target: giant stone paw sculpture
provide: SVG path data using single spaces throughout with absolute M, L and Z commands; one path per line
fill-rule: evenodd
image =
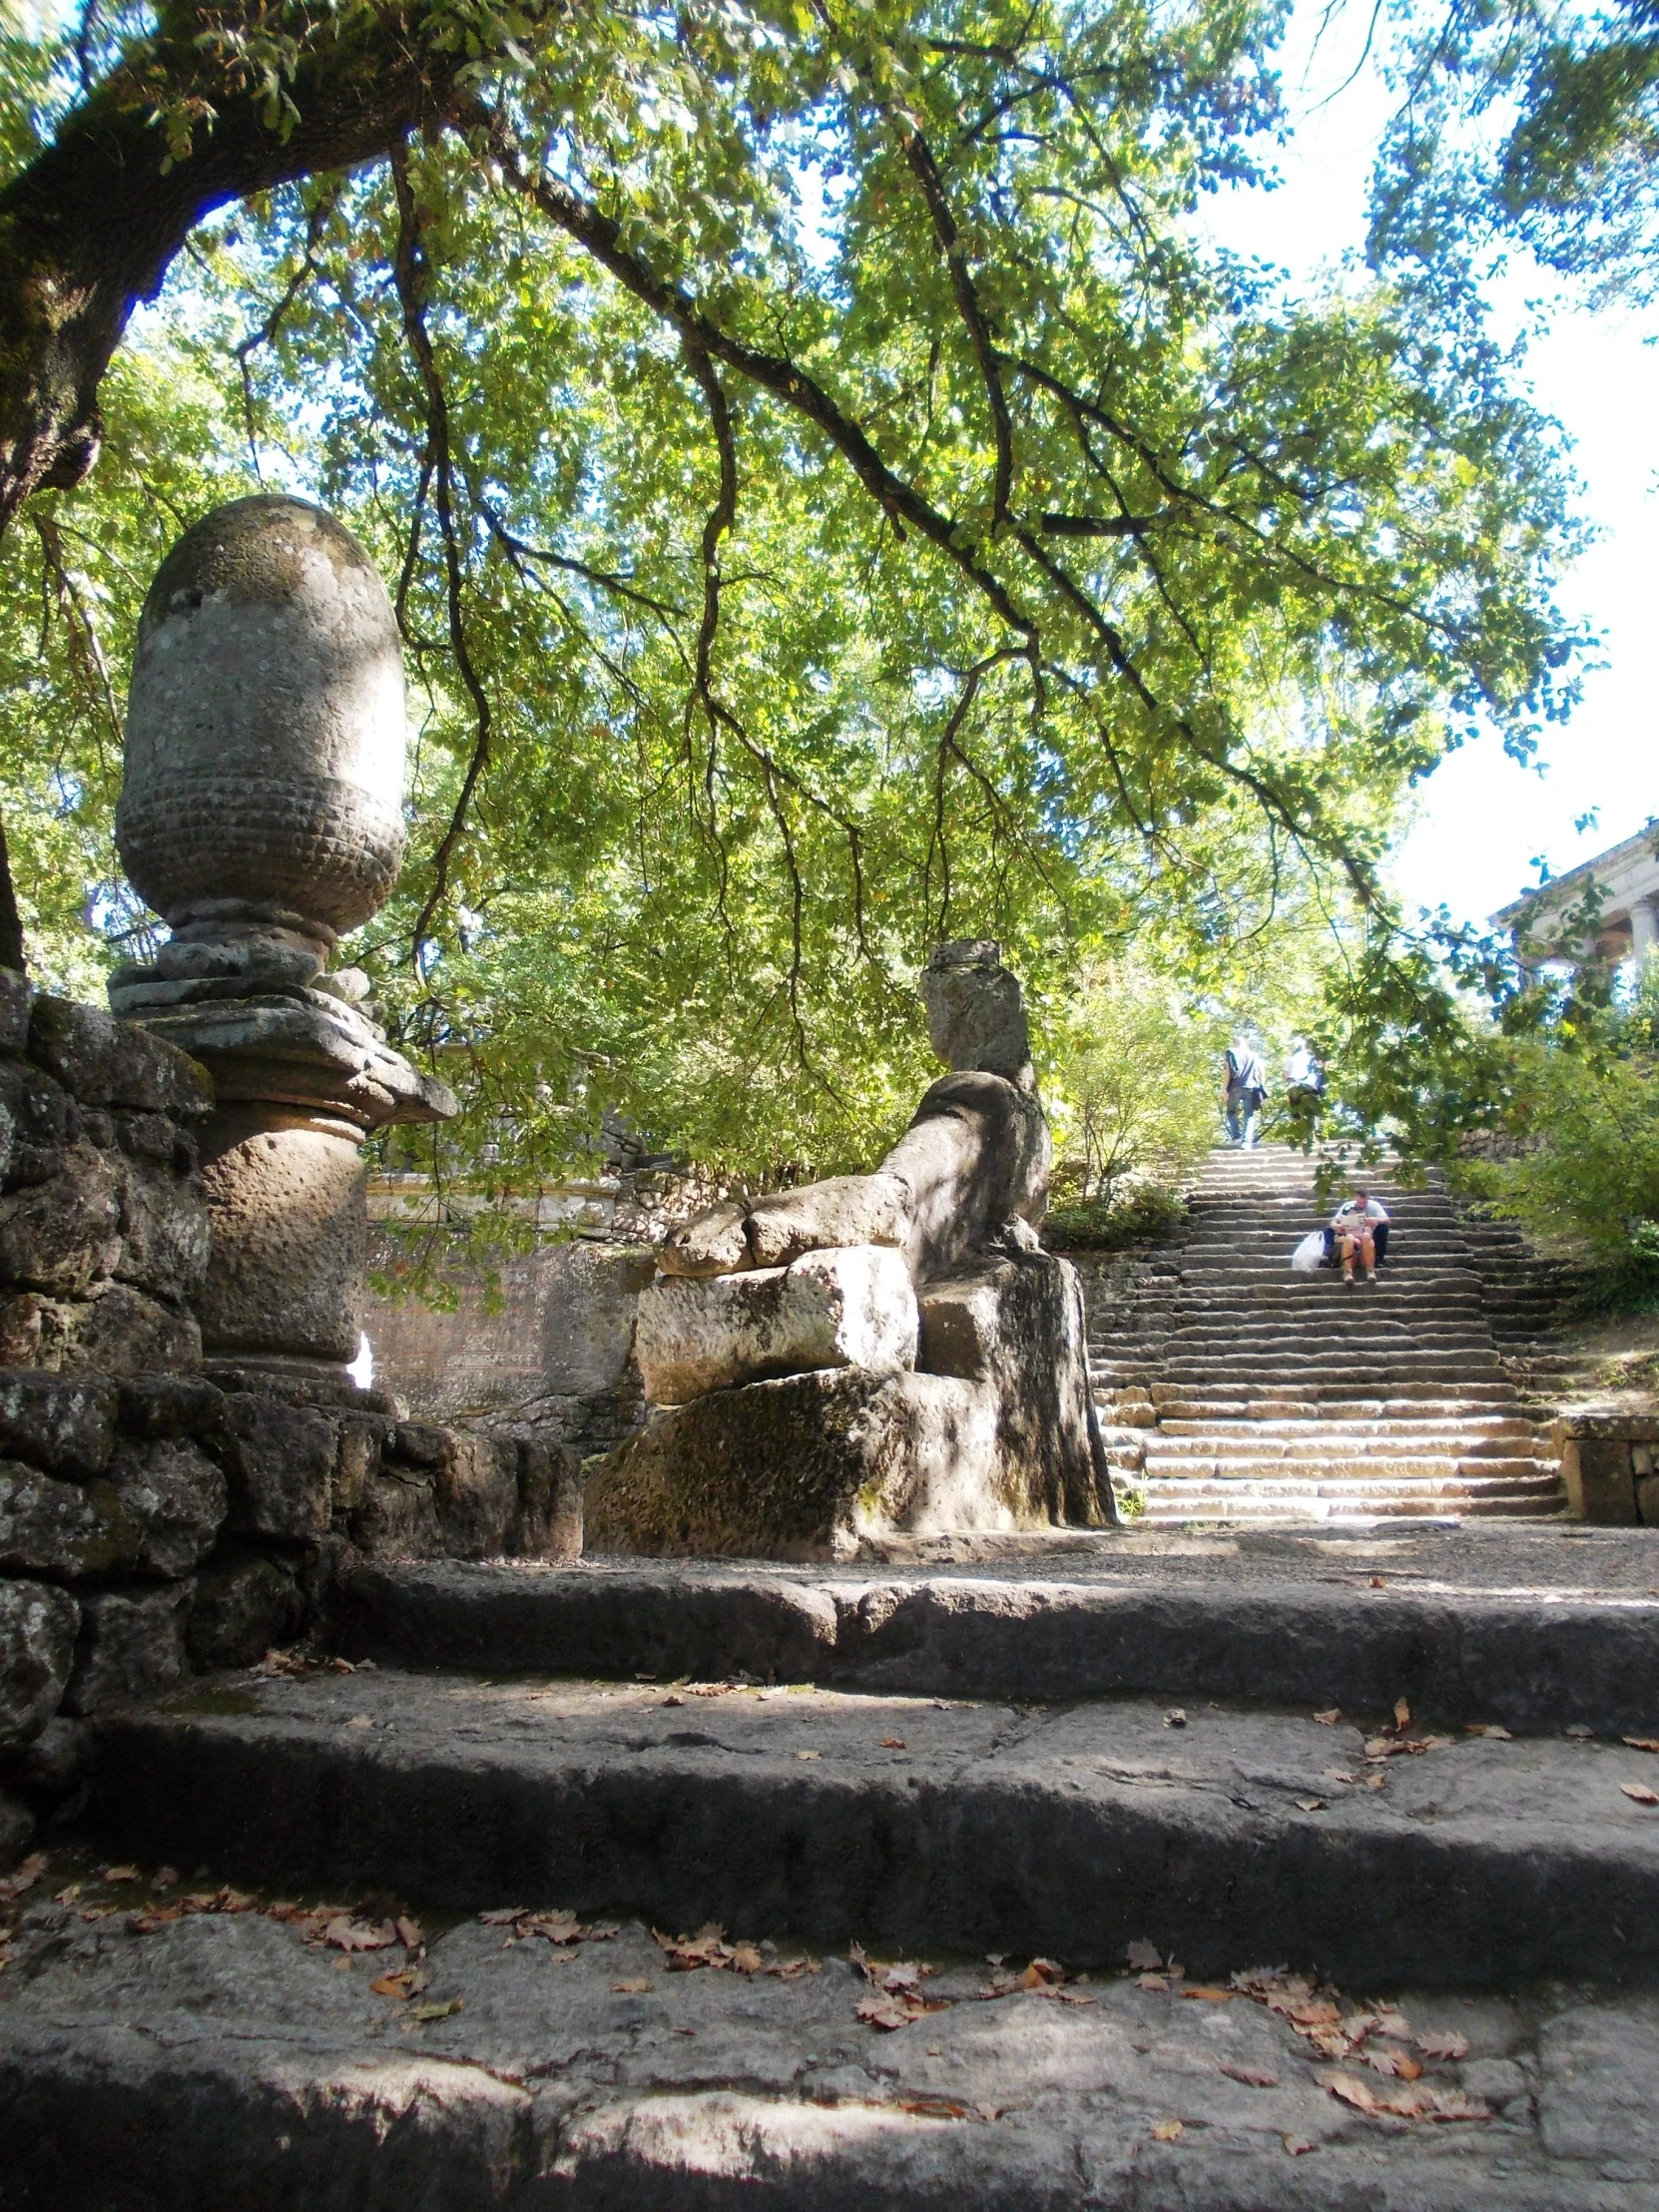
M 908 1129 L 874 1172 L 716 1207 L 675 1233 L 658 1254 L 663 1278 L 642 1296 L 635 1346 L 651 1410 L 646 1426 L 607 1459 L 588 1488 L 590 1549 L 844 1557 L 882 1536 L 1110 1523 L 1116 1516 L 1088 1387 L 1082 1298 L 1074 1269 L 1040 1249 L 1035 1229 L 1045 1207 L 1052 1148 L 1033 1073 L 1021 989 L 991 941 L 960 940 L 936 950 L 920 981 L 933 1047 L 951 1070 L 925 1093 Z

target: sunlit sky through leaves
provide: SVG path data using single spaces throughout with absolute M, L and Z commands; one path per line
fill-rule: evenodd
M 1637 831 L 1659 808 L 1654 736 L 1659 675 L 1659 314 L 1585 308 L 1520 256 L 1489 294 L 1508 327 L 1519 327 L 1531 304 L 1542 305 L 1547 327 L 1529 346 L 1528 375 L 1535 399 L 1570 432 L 1585 512 L 1600 536 L 1563 580 L 1562 604 L 1602 636 L 1601 667 L 1585 677 L 1582 703 L 1568 725 L 1545 733 L 1542 775 L 1508 761 L 1493 735 L 1446 760 L 1422 790 L 1417 820 L 1394 859 L 1395 878 L 1409 908 L 1447 903 L 1456 919 L 1480 920 L 1536 879 L 1535 855 L 1557 873 Z M 1312 277 L 1363 247 L 1369 172 L 1391 96 L 1364 51 L 1371 10 L 1359 5 L 1329 13 L 1322 0 L 1300 0 L 1284 52 L 1282 81 L 1296 136 L 1278 157 L 1282 186 L 1270 195 L 1241 190 L 1206 204 L 1205 226 L 1219 243 L 1281 263 L 1298 278 Z M 1580 834 L 1574 820 L 1594 810 L 1599 820 Z

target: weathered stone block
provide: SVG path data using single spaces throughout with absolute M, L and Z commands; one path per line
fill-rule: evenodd
M 895 1178 L 879 1175 L 831 1177 L 797 1191 L 768 1195 L 752 1202 L 746 1233 L 756 1268 L 785 1267 L 802 1256 L 828 1248 L 902 1247 L 905 1239 L 907 1190 Z
M 123 1433 L 141 1439 L 185 1435 L 211 1437 L 221 1433 L 224 1423 L 224 1394 L 214 1383 L 200 1376 L 145 1372 L 119 1384 L 119 1422 Z
M 286 1644 L 300 1627 L 304 1608 L 294 1577 L 283 1565 L 262 1554 L 234 1549 L 210 1561 L 199 1577 L 196 1596 L 186 1627 L 186 1643 L 193 1664 L 201 1671 L 254 1665 L 267 1650 Z
M 94 1731 L 91 1723 L 56 1713 L 35 1737 L 9 1764 L 9 1771 L 21 1789 L 49 1799 L 61 1798 L 86 1773 L 94 1752 Z
M 652 1402 L 677 1404 L 738 1382 L 851 1366 L 884 1376 L 914 1366 L 918 1325 L 915 1297 L 902 1255 L 886 1246 L 811 1252 L 785 1269 L 761 1270 L 698 1281 L 670 1278 L 641 1296 L 634 1351 Z
M 581 1462 L 575 1452 L 567 1447 L 524 1438 L 517 1446 L 518 1512 L 509 1548 L 516 1555 L 569 1563 L 581 1558 L 584 1542 Z
M 119 1531 L 126 1561 L 139 1573 L 175 1578 L 189 1574 L 214 1547 L 227 1513 L 227 1483 L 221 1468 L 191 1441 L 161 1439 L 117 1452 L 108 1472 L 114 1489 Z
M 70 1676 L 81 1619 L 81 1603 L 67 1591 L 49 1584 L 21 1579 L 0 1579 L 0 1752 L 32 1742 L 58 1708 Z
M 450 1445 L 450 1431 L 442 1427 L 423 1423 L 402 1422 L 398 1424 L 393 1441 L 393 1450 L 397 1458 L 416 1468 L 435 1470 L 444 1464 Z
M 112 1282 L 97 1287 L 89 1300 L 67 1302 L 41 1315 L 41 1351 L 65 1369 L 89 1369 L 124 1379 L 151 1371 L 190 1369 L 201 1362 L 201 1334 L 194 1316 L 187 1311 L 170 1307 L 127 1284 Z
M 740 1384 L 658 1412 L 598 1468 L 585 1497 L 589 1549 L 745 1553 L 789 1557 L 845 1555 L 863 1541 L 899 1531 L 1006 1530 L 1060 1523 L 1102 1525 L 1112 1518 L 1104 1451 L 1098 1451 L 1090 1420 L 1081 1300 L 1071 1268 L 1047 1255 L 1006 1260 L 923 1291 L 922 1357 L 952 1370 L 879 1376 L 864 1369 L 829 1370 Z
M 81 1134 L 81 1111 L 62 1086 L 42 1070 L 22 1062 L 0 1062 L 0 1100 L 13 1124 L 13 1151 L 6 1170 L 6 1187 L 42 1180 L 57 1170 L 57 1156 L 63 1147 Z
M 659 1413 L 597 1468 L 584 1497 L 588 1551 L 755 1555 L 804 1559 L 846 1554 L 865 1536 L 900 1526 L 935 1525 L 925 1507 L 935 1493 L 959 1497 L 958 1469 L 971 1469 L 975 1488 L 994 1451 L 995 1409 L 987 1386 L 950 1379 L 844 1370 L 816 1372 L 724 1389 Z M 1012 1515 L 981 1495 L 976 1518 L 950 1512 L 950 1527 L 1012 1527 Z
M 103 1480 L 89 1486 L 60 1480 L 16 1461 L 0 1459 L 0 1568 L 9 1572 L 74 1577 L 108 1572 L 127 1563 L 132 1551 L 119 1520 L 113 1487 Z
M 213 1103 L 212 1089 L 204 1070 L 181 1050 L 144 1030 L 116 1020 L 98 1008 L 43 993 L 34 999 L 28 1035 L 29 1057 L 59 1081 L 83 1105 L 111 1105 L 194 1118 L 209 1111 Z
M 33 1837 L 36 1826 L 36 1817 L 27 1805 L 7 1791 L 0 1790 L 0 1870 L 10 1869 L 20 1859 Z
M 348 1516 L 360 1502 L 366 1483 L 379 1469 L 383 1447 L 393 1431 L 391 1422 L 376 1416 L 347 1415 L 340 1424 L 333 1481 L 333 1513 Z
M 188 1669 L 183 1629 L 196 1593 L 193 1581 L 138 1592 L 108 1591 L 88 1593 L 83 1599 L 82 1629 L 73 1672 L 64 1699 L 65 1709 L 74 1716 L 93 1716 L 176 1682 Z
M 231 1392 L 224 1399 L 230 1503 L 227 1525 L 230 1533 L 299 1540 L 318 1538 L 326 1531 L 331 1513 L 330 1485 L 336 1446 L 335 1425 L 319 1412 L 249 1392 Z
M 34 990 L 27 978 L 16 970 L 0 967 L 0 1054 L 19 1056 L 26 1050 Z
M 0 1372 L 0 1448 L 50 1472 L 89 1478 L 105 1469 L 114 1448 L 117 1401 L 116 1388 L 105 1379 L 88 1376 L 64 1376 L 23 1369 Z
M 206 1275 L 212 1243 L 212 1228 L 199 1176 L 178 1173 L 171 1162 L 160 1164 L 144 1159 L 120 1159 L 120 1251 L 115 1270 L 117 1277 L 167 1301 L 184 1302 L 198 1290 Z
M 1650 1474 L 1637 1480 L 1635 1486 L 1637 1509 L 1640 1521 L 1646 1526 L 1659 1526 L 1659 1474 Z
M 502 1555 L 508 1549 L 519 1506 L 516 1452 L 511 1444 L 498 1445 L 491 1437 L 456 1433 L 434 1481 L 439 1546 L 447 1557 L 476 1558 Z
M 1562 1446 L 1562 1476 L 1567 1493 L 1569 1514 L 1584 1521 L 1606 1525 L 1632 1525 L 1637 1521 L 1636 1498 L 1630 1462 L 1630 1444 L 1625 1438 L 1596 1435 L 1567 1434 Z
M 0 1197 L 0 1281 L 60 1295 L 84 1293 L 96 1280 L 111 1275 L 120 1257 L 121 1202 L 119 1180 L 109 1158 L 83 1139 L 63 1149 L 60 1171 L 49 1180 Z
M 428 1557 L 439 1551 L 438 1525 L 432 1477 L 383 1471 L 368 1478 L 360 1502 L 350 1518 L 350 1537 L 366 1555 L 377 1558 Z

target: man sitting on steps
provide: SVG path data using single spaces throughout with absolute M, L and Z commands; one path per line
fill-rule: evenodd
M 1328 1256 L 1340 1248 L 1345 1282 L 1354 1282 L 1354 1264 L 1357 1253 L 1365 1268 L 1367 1280 L 1376 1282 L 1376 1270 L 1383 1261 L 1389 1233 L 1389 1217 L 1382 1202 L 1363 1189 L 1357 1189 L 1351 1199 L 1338 1208 L 1326 1233 Z

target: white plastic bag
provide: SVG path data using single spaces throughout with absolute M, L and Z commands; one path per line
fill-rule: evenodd
M 1325 1243 L 1323 1231 L 1312 1232 L 1299 1243 L 1292 1256 L 1291 1265 L 1296 1272 L 1310 1274 L 1317 1272 L 1323 1263 L 1325 1250 Z

